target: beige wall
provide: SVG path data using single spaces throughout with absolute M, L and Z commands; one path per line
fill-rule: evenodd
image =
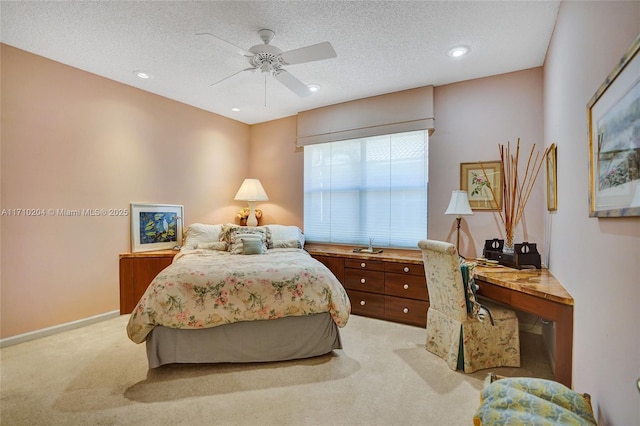
M 532 69 L 437 87 L 434 94 L 435 130 L 429 141 L 429 183 L 428 230 L 429 238 L 456 242 L 455 218 L 445 215 L 452 191 L 460 188 L 460 162 L 500 161 L 499 145 L 510 143 L 513 151 L 519 137 L 521 153 L 520 167 L 525 168 L 526 158 L 534 143 L 540 155 L 544 149 L 542 125 L 542 68 Z M 504 238 L 502 222 L 497 212 L 475 211 L 473 216 L 465 216 L 461 222 L 460 253 L 467 257 L 481 257 L 485 239 Z M 538 179 L 528 202 L 522 222 L 516 231 L 516 242 L 527 241 L 538 244 L 538 249 L 542 254 L 544 247 L 544 229 L 540 206 L 546 201 L 544 190 L 544 173 Z
M 1 209 L 128 209 L 130 202 L 184 204 L 187 224 L 195 221 L 230 222 L 240 204 L 232 199 L 248 171 L 249 126 L 6 46 L 2 45 L 2 86 Z M 118 253 L 129 251 L 130 217 L 75 217 L 47 216 L 33 217 L 1 216 L 1 337 L 7 337 L 119 309 Z
M 640 396 L 634 382 L 640 377 L 640 283 L 638 269 L 640 262 L 640 218 L 588 218 L 588 146 L 586 116 L 586 104 L 640 32 L 640 2 L 612 2 L 563 2 L 545 63 L 544 118 L 546 144 L 556 143 L 558 147 L 558 212 L 547 215 L 546 221 L 550 230 L 550 269 L 575 298 L 574 331 L 574 388 L 592 394 L 601 425 L 640 425 Z
M 303 228 L 303 150 L 296 147 L 296 116 L 285 118 L 251 126 L 251 145 L 249 165 L 252 176 L 259 178 L 269 197 L 269 201 L 257 206 L 263 209 L 264 223 L 277 223 L 293 225 Z

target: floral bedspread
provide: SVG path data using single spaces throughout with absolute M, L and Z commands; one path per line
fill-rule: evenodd
M 150 331 L 157 325 L 173 328 L 190 329 L 206 328 L 235 322 L 271 319 L 289 316 L 300 316 L 328 312 L 339 327 L 346 325 L 350 313 L 351 305 L 345 290 L 328 268 L 301 249 L 274 249 L 263 255 L 234 255 L 221 251 L 196 249 L 192 250 L 183 250 L 174 257 L 173 263 L 162 271 L 152 282 L 131 314 L 127 328 L 128 338 L 137 343 L 142 343 Z

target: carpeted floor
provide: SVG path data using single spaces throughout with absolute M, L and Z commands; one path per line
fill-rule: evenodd
M 148 370 L 144 345 L 137 345 L 128 340 L 125 329 L 128 319 L 126 315 L 84 327 L 1 349 L 0 420 L 1 425 L 369 425 L 470 425 L 479 401 L 479 392 L 489 371 L 508 376 L 552 377 L 540 336 L 527 333 L 521 335 L 522 367 L 485 370 L 468 375 L 450 370 L 442 360 L 424 349 L 425 329 L 352 315 L 346 327 L 341 330 L 344 349 L 321 357 L 303 360 L 261 364 L 172 365 Z

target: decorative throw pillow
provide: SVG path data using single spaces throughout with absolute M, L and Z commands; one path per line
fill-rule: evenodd
M 241 238 L 242 244 L 242 255 L 257 255 L 264 254 L 262 250 L 264 245 L 260 239 L 248 238 Z
M 202 249 L 220 251 L 226 251 L 227 244 L 223 241 L 219 241 L 215 242 L 203 243 L 198 243 L 196 247 L 198 249 Z
M 295 248 L 302 249 L 302 246 L 300 241 L 296 239 L 292 239 L 294 240 L 273 240 L 272 243 L 272 247 L 270 247 L 274 249 L 281 248 Z
M 229 240 L 228 249 L 231 254 L 243 254 L 243 243 L 242 239 L 248 239 L 258 240 L 261 244 L 262 248 L 261 250 L 266 254 L 267 246 L 266 237 L 265 233 L 258 230 L 249 230 L 244 227 L 239 227 L 230 233 Z

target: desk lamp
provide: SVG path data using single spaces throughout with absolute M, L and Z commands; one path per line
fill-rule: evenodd
M 457 225 L 457 229 L 456 248 L 458 252 L 458 255 L 460 255 L 459 250 L 459 240 L 460 228 L 461 216 L 466 215 L 473 215 L 468 199 L 467 192 L 462 190 L 453 190 L 452 193 L 449 205 L 445 213 L 447 215 L 456 215 Z
M 247 219 L 247 226 L 257 226 L 258 222 L 255 213 L 255 201 L 267 201 L 268 197 L 258 178 L 246 178 L 243 182 L 234 199 L 235 200 L 247 201 L 250 209 Z

